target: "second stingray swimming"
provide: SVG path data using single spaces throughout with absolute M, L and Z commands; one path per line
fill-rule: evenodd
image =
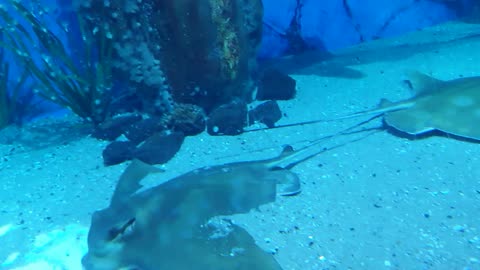
M 370 115 L 378 116 L 383 116 L 384 121 L 387 126 L 404 133 L 411 135 L 422 135 L 432 131 L 438 130 L 446 134 L 477 141 L 480 140 L 480 99 L 480 76 L 462 78 L 445 81 L 434 78 L 419 72 L 411 72 L 409 75 L 413 97 L 393 103 L 383 98 L 377 107 L 369 110 L 358 112 L 335 118 L 315 120 L 285 125 L 274 127 L 279 128 L 319 123 L 333 121 Z

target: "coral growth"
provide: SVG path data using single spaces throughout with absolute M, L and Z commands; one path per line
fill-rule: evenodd
M 148 113 L 161 114 L 169 111 L 173 105 L 168 91 L 168 83 L 163 71 L 163 64 L 160 55 L 161 48 L 157 22 L 151 19 L 161 15 L 154 8 L 152 1 L 125 0 L 113 1 L 81 1 L 73 3 L 79 14 L 86 19 L 86 27 L 95 31 L 103 30 L 111 41 L 114 56 L 112 61 L 116 80 L 127 86 L 129 94 L 136 95 L 142 104 L 141 110 Z
M 192 104 L 177 104 L 174 108 L 165 118 L 164 120 L 166 124 L 165 125 L 173 130 L 182 132 L 186 135 L 195 135 L 200 133 L 204 131 L 206 123 L 205 120 L 206 118 L 204 110 L 200 107 Z
M 180 0 L 140 1 L 125 0 L 121 1 L 80 1 L 77 6 L 80 13 L 89 20 L 88 24 L 90 28 L 99 27 L 110 33 L 115 53 L 114 67 L 127 78 L 139 96 L 144 100 L 153 101 L 143 107 L 153 106 L 163 97 L 162 92 L 169 92 L 175 102 L 196 104 L 208 111 L 235 98 L 247 98 L 252 90 L 250 81 L 251 65 L 255 60 L 255 52 L 260 40 L 261 30 L 262 5 L 260 0 L 200 0 L 196 1 Z M 149 111 L 161 111 L 157 108 Z

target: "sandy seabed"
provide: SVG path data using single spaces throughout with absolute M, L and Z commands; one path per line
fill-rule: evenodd
M 387 128 L 363 139 L 325 152 L 293 168 L 302 180 L 302 193 L 292 197 L 282 197 L 249 213 L 230 217 L 233 221 L 247 229 L 264 249 L 273 252 L 284 269 L 480 269 L 480 147 L 478 143 L 435 133 L 419 138 L 406 137 Z M 87 248 L 86 237 L 92 212 L 107 206 L 117 180 L 127 164 L 103 167 L 101 153 L 107 143 L 88 137 L 88 128 L 72 117 L 35 121 L 22 129 L 8 128 L 0 133 L 0 269 L 81 269 L 80 260 Z M 403 83 L 406 70 L 417 70 L 444 80 L 480 75 L 480 25 L 449 23 L 392 39 L 380 40 L 342 50 L 315 63 L 293 62 L 281 64 L 297 82 L 298 94 L 294 100 L 279 103 L 286 115 L 279 124 L 338 116 L 375 107 L 381 98 L 397 101 L 409 97 L 410 93 Z M 282 145 L 289 144 L 299 147 L 317 138 L 334 133 L 361 120 L 355 119 L 307 126 L 248 133 L 234 137 L 212 137 L 207 134 L 187 138 L 179 153 L 163 167 L 166 171 L 162 177 L 169 179 L 198 167 L 236 161 L 260 159 L 278 155 Z M 327 140 L 320 147 L 332 147 L 349 140 L 345 137 Z M 369 125 L 378 126 L 382 124 L 379 118 Z

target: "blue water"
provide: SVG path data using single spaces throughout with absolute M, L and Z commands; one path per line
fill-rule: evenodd
M 283 269 L 480 269 L 480 224 L 478 220 L 480 181 L 477 142 L 436 133 L 416 138 L 387 129 L 358 142 L 335 148 L 343 139 L 327 141 L 325 147 L 334 149 L 295 168 L 303 186 L 301 195 L 279 199 L 232 220 L 245 227 L 261 248 L 272 254 Z M 68 104 L 38 93 L 38 89 L 47 85 L 32 74 L 16 89 L 27 62 L 61 69 L 68 85 L 54 85 L 56 91 L 70 87 L 87 89 L 106 74 L 98 73 L 102 52 L 97 45 L 85 59 L 86 44 L 76 16 L 77 1 L 21 1 L 65 50 L 68 60 L 63 59 L 61 54 L 51 55 L 34 33 L 28 20 L 13 7 L 10 0 L 4 0 L 0 6 L 7 16 L 0 16 L 2 61 L 9 64 L 9 77 L 1 77 L 8 89 L 3 98 L 17 106 L 7 124 L 0 132 L 0 244 L 0 269 L 82 269 L 80 259 L 88 251 L 87 238 L 92 213 L 107 206 L 118 179 L 129 162 L 105 168 L 101 153 L 110 142 L 90 137 L 95 126 L 112 116 L 100 114 L 98 119 L 80 115 Z M 257 61 L 242 86 L 251 84 L 264 66 L 274 67 L 295 79 L 297 94 L 293 99 L 279 102 L 283 117 L 278 124 L 287 124 L 342 115 L 374 107 L 381 98 L 400 100 L 410 96 L 403 85 L 405 70 L 420 70 L 441 79 L 478 76 L 480 26 L 462 21 L 478 22 L 480 5 L 473 0 L 450 1 L 406 0 L 383 1 L 379 0 L 264 0 L 261 41 L 252 58 Z M 238 136 L 216 137 L 204 133 L 187 137 L 179 152 L 163 166 L 162 182 L 197 168 L 226 162 L 254 160 L 277 155 L 280 150 L 274 147 L 288 143 L 300 147 L 319 137 L 336 133 L 356 121 L 242 134 Z M 110 92 L 93 103 L 93 112 L 103 104 L 105 96 L 112 98 L 111 111 L 123 115 L 139 112 L 145 118 L 167 115 L 178 99 L 168 86 L 174 79 L 159 79 L 167 73 L 160 68 L 156 60 L 146 61 L 152 55 L 131 53 L 121 57 L 133 59 L 130 66 L 122 67 L 119 58 L 113 60 L 118 68 L 106 81 Z M 147 38 L 132 26 L 142 15 L 136 14 L 138 1 L 125 0 L 132 29 L 121 29 L 135 46 L 123 51 L 141 51 L 147 40 L 154 40 L 153 34 Z M 206 116 L 213 110 L 199 93 L 210 91 L 185 85 L 195 90 L 191 101 L 204 108 Z M 87 73 L 93 70 L 97 80 L 85 82 L 74 76 Z M 28 52 L 28 61 L 19 60 L 17 47 Z M 208 53 L 207 61 L 223 54 L 219 49 Z M 264 156 L 256 152 L 266 147 L 275 149 Z M 211 69 L 192 78 L 201 81 Z M 41 70 L 55 80 L 55 71 Z M 115 141 L 129 140 L 124 132 Z M 124 45 L 105 43 L 109 49 Z M 87 30 L 94 33 L 103 29 L 99 27 Z M 211 102 L 218 107 L 221 98 Z M 71 73 L 71 62 L 78 74 Z M 378 118 L 372 125 L 383 125 Z M 26 28 L 18 28 L 17 21 Z M 191 52 L 200 53 L 192 47 Z

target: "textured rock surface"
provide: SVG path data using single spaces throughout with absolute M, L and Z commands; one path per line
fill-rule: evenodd
M 207 132 L 211 135 L 237 135 L 242 133 L 247 121 L 247 110 L 246 105 L 243 101 L 237 100 L 227 104 L 223 105 L 215 109 L 209 116 L 207 123 Z

